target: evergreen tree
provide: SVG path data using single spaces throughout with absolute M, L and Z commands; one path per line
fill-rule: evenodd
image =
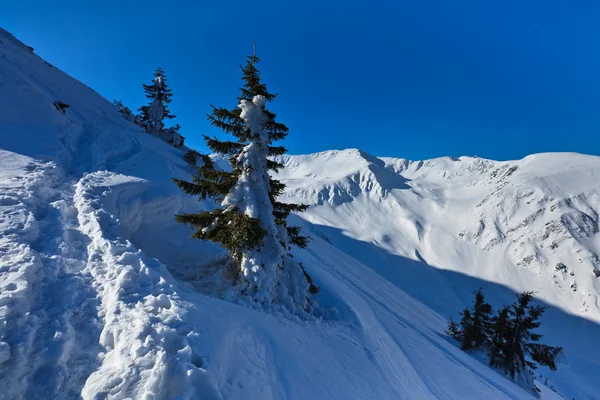
M 490 325 L 490 320 L 492 312 L 492 308 L 490 304 L 486 302 L 481 288 L 474 292 L 475 298 L 471 309 L 467 308 L 461 312 L 460 328 L 457 328 L 460 335 L 456 334 L 456 338 L 461 337 L 461 350 L 467 350 L 487 348 Z
M 531 371 L 527 368 L 536 369 L 536 364 L 548 366 L 552 370 L 556 370 L 555 359 L 562 351 L 561 347 L 550 346 L 538 343 L 543 336 L 533 331 L 542 324 L 539 319 L 545 310 L 545 307 L 531 304 L 534 298 L 532 292 L 525 292 L 517 295 L 517 302 L 510 306 L 502 309 L 494 319 L 494 326 L 492 343 L 490 355 L 490 365 L 501 368 L 514 379 L 519 375 L 521 381 L 535 391 Z M 528 361 L 529 356 L 533 361 Z
M 510 306 L 504 306 L 494 315 L 491 321 L 489 344 L 489 364 L 496 367 L 499 360 L 503 359 L 507 351 L 506 348 L 510 330 Z
M 222 141 L 215 138 L 204 137 L 209 148 L 214 152 L 229 156 L 231 161 L 236 159 L 244 147 L 247 133 L 244 121 L 240 117 L 242 111 L 239 107 L 235 109 L 217 108 L 213 106 L 213 113 L 207 117 L 212 125 L 234 136 L 238 140 L 232 141 Z M 287 225 L 287 218 L 291 212 L 300 212 L 307 209 L 307 205 L 284 203 L 277 200 L 280 195 L 284 193 L 285 184 L 271 177 L 269 181 L 269 194 L 277 224 L 283 226 L 286 230 L 290 243 L 302 248 L 306 247 L 308 239 L 300 234 L 300 228 Z M 238 102 L 244 100 L 251 101 L 256 95 L 264 96 L 266 101 L 271 102 L 278 96 L 268 92 L 266 84 L 261 82 L 261 76 L 256 66 L 260 59 L 254 54 L 248 57 L 245 66 L 241 66 L 243 85 L 240 89 L 241 93 L 238 97 Z M 264 108 L 267 119 L 265 128 L 268 132 L 269 142 L 268 148 L 270 157 L 286 154 L 287 150 L 282 146 L 275 146 L 271 142 L 284 139 L 288 133 L 288 128 L 283 124 L 276 122 L 276 114 Z M 267 159 L 268 169 L 276 172 L 284 166 L 271 159 Z
M 139 123 L 149 132 L 158 132 L 162 130 L 164 126 L 164 119 L 171 119 L 176 117 L 168 110 L 168 105 L 171 101 L 172 92 L 166 81 L 166 77 L 162 68 L 158 67 L 154 74 L 154 78 L 151 84 L 142 84 L 145 94 L 150 101 L 149 105 L 142 106 L 139 110 L 140 114 Z
M 175 216 L 177 221 L 190 225 L 196 230 L 191 237 L 216 242 L 228 250 L 245 292 L 258 302 L 269 302 L 277 298 L 283 302 L 286 297 L 304 308 L 308 305 L 307 293 L 319 291 L 301 265 L 292 261 L 288 252 L 291 244 L 305 248 L 308 239 L 300 235 L 300 228 L 287 225 L 287 218 L 290 213 L 305 210 L 307 206 L 283 203 L 278 200 L 286 185 L 268 175 L 269 170 L 276 171 L 284 166 L 271 158 L 286 153 L 286 148 L 272 144 L 288 135 L 288 127 L 276 121 L 276 115 L 266 108 L 267 103 L 273 101 L 276 95 L 269 92 L 262 81 L 256 65 L 260 59 L 254 54 L 247 58 L 247 63 L 241 67 L 243 84 L 238 100 L 239 106 L 233 110 L 214 107 L 208 118 L 212 125 L 233 136 L 234 140 L 228 141 L 204 137 L 209 148 L 214 152 L 228 157 L 232 168 L 231 172 L 218 169 L 208 156 L 202 157 L 203 165 L 197 168 L 192 181 L 174 180 L 181 189 L 190 194 L 215 200 L 221 206 L 213 210 Z
M 184 137 L 179 134 L 180 125 L 176 124 L 175 126 L 171 127 L 167 130 L 166 129 L 167 135 L 167 141 L 171 144 L 176 147 L 180 147 L 183 146 L 184 142 Z
M 486 302 L 481 287 L 475 293 L 475 299 L 472 311 L 473 318 L 472 333 L 469 344 L 474 348 L 479 348 L 486 347 L 488 342 L 488 335 L 490 327 L 491 315 L 493 311 L 492 306 Z
M 447 334 L 456 340 L 462 343 L 463 338 L 462 334 L 463 335 L 462 331 L 456 322 L 451 318 L 450 317 L 448 324 L 448 326 L 445 332 Z
M 461 317 L 459 324 L 450 319 L 446 333 L 461 343 L 461 348 L 465 350 L 476 349 L 484 349 L 488 351 L 490 365 L 502 370 L 520 385 L 534 392 L 538 391 L 534 384 L 532 369 L 536 369 L 536 364 L 547 366 L 552 370 L 556 370 L 556 359 L 562 351 L 561 347 L 548 346 L 538 342 L 543 336 L 533 331 L 541 325 L 540 318 L 546 307 L 531 304 L 534 299 L 532 292 L 525 292 L 517 295 L 517 302 L 509 306 L 505 306 L 498 310 L 492 318 L 492 306 L 485 302 L 483 293 L 480 288 L 475 294 L 475 299 L 472 308 L 467 308 L 460 313 Z
M 134 116 L 130 108 L 124 105 L 122 101 L 120 100 L 113 100 L 113 104 L 118 108 L 118 110 L 126 120 L 130 121 L 134 121 Z

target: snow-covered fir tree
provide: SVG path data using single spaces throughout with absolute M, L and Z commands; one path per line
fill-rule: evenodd
M 270 157 L 285 154 L 286 148 L 272 144 L 286 137 L 289 128 L 275 120 L 277 116 L 266 108 L 267 104 L 275 99 L 276 95 L 269 93 L 265 84 L 261 82 L 260 73 L 256 67 L 260 59 L 253 53 L 242 68 L 244 83 L 235 110 L 214 107 L 209 119 L 213 125 L 232 135 L 236 140 L 228 141 L 205 137 L 208 147 L 214 152 L 228 157 L 233 171 L 225 171 L 217 168 L 208 156 L 202 157 L 203 166 L 198 168 L 192 182 L 175 179 L 175 183 L 187 193 L 213 199 L 219 206 L 213 210 L 175 216 L 179 222 L 191 225 L 196 230 L 191 237 L 216 242 L 228 251 L 240 293 L 248 296 L 256 303 L 281 303 L 291 308 L 300 307 L 304 309 L 310 306 L 309 295 L 318 291 L 301 264 L 294 261 L 289 253 L 292 244 L 305 248 L 308 239 L 300 236 L 300 228 L 288 225 L 287 218 L 290 213 L 306 210 L 304 205 L 282 203 L 278 199 L 286 186 L 270 176 L 269 171 L 284 168 Z
M 154 78 L 151 84 L 143 84 L 145 95 L 151 102 L 147 105 L 143 106 L 139 108 L 140 114 L 139 123 L 149 132 L 160 132 L 164 127 L 164 120 L 175 118 L 168 109 L 168 105 L 171 101 L 172 92 L 166 81 L 166 77 L 162 68 L 158 67 L 154 73 Z
M 144 128 L 147 132 L 155 134 L 176 147 L 181 147 L 184 143 L 184 137 L 179 134 L 179 123 L 166 129 L 164 120 L 175 118 L 169 111 L 168 105 L 171 101 L 172 92 L 166 81 L 165 73 L 160 67 L 154 73 L 155 77 L 150 85 L 143 84 L 145 95 L 150 100 L 150 104 L 140 107 L 140 115 L 134 117 L 134 122 Z

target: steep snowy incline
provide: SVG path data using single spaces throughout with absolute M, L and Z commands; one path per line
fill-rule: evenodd
M 600 392 L 593 385 L 592 371 L 600 367 L 600 347 L 594 343 L 600 332 L 600 299 L 598 214 L 600 210 L 600 186 L 595 178 L 600 175 L 600 158 L 571 153 L 537 154 L 518 161 L 499 162 L 468 157 L 413 161 L 385 158 L 378 159 L 358 150 L 327 151 L 305 156 L 285 156 L 280 160 L 287 166 L 278 177 L 289 185 L 288 197 L 313 206 L 301 216 L 314 233 L 363 263 L 442 315 L 453 316 L 471 300 L 471 292 L 481 285 L 496 307 L 511 302 L 516 291 L 531 290 L 550 307 L 544 318 L 544 341 L 565 347 L 570 366 L 563 366 L 558 373 L 541 372 L 558 388 L 575 398 L 600 398 Z M 340 174 L 332 177 L 331 164 L 346 165 Z
M 385 269 L 372 264 L 374 257 L 392 253 L 392 248 L 370 248 L 369 237 L 352 242 L 317 225 L 306 227 L 316 235 L 308 249 L 295 254 L 321 287 L 316 316 L 297 316 L 251 309 L 211 297 L 219 288 L 200 286 L 195 278 L 221 252 L 216 246 L 188 239 L 189 229 L 174 222 L 174 213 L 209 206 L 181 193 L 171 182 L 171 177 L 190 178 L 182 152 L 122 119 L 115 108 L 98 94 L 42 60 L 7 32 L 0 30 L 0 311 L 0 399 L 128 399 L 337 399 L 533 399 L 532 395 L 457 348 L 444 336 L 445 318 L 420 302 L 439 310 L 439 304 L 449 304 L 454 312 L 466 299 L 443 279 L 419 282 L 417 292 L 400 283 L 419 277 L 420 265 L 409 271 L 390 262 Z M 355 152 L 345 159 L 328 160 L 330 167 L 319 166 L 322 154 L 295 167 L 299 176 L 288 175 L 291 192 L 318 205 L 305 218 L 330 217 L 328 227 L 341 226 L 341 211 L 355 207 L 360 196 L 384 199 L 413 189 L 409 178 L 401 178 L 388 161 Z M 448 194 L 432 183 L 394 207 L 406 221 L 415 221 L 414 235 L 403 240 L 392 234 L 389 241 L 409 250 L 432 227 L 413 205 L 442 210 Z M 591 399 L 597 394 L 590 378 L 597 364 L 580 351 L 590 370 L 564 376 L 575 380 L 563 392 Z M 373 223 L 383 224 L 382 211 L 364 199 L 364 213 L 372 213 Z M 376 230 L 365 214 L 357 213 L 356 226 Z M 310 177 L 311 172 L 329 185 L 325 192 Z M 58 100 L 71 106 L 63 113 L 52 105 Z M 562 398 L 543 386 L 543 398 Z M 475 279 L 460 290 L 472 290 L 478 283 Z M 357 245 L 350 256 L 342 244 Z M 565 320 L 568 327 L 577 328 L 573 321 Z M 389 206 L 382 200 L 376 200 L 381 208 Z
M 191 384 L 178 380 L 176 389 L 163 384 L 167 378 L 177 381 L 170 369 L 171 346 L 158 343 L 146 358 L 137 353 L 137 366 L 122 360 L 118 362 L 124 370 L 105 370 L 122 351 L 120 346 L 125 346 L 129 352 L 136 342 L 127 335 L 158 330 L 157 340 L 168 337 L 170 324 L 180 321 L 156 312 L 124 313 L 124 307 L 139 307 L 137 303 L 162 305 L 170 287 L 143 268 L 145 260 L 125 242 L 112 242 L 96 237 L 93 222 L 98 212 L 84 201 L 94 193 L 92 188 L 79 189 L 83 183 L 94 180 L 85 172 L 106 169 L 132 170 L 139 168 L 135 182 L 144 181 L 140 176 L 152 176 L 163 183 L 185 168 L 181 152 L 142 132 L 135 126 L 123 120 L 110 103 L 91 90 L 42 60 L 9 34 L 0 30 L 0 99 L 3 114 L 0 119 L 2 175 L 0 285 L 0 378 L 4 384 L 0 398 L 12 399 L 25 398 L 95 398 L 103 393 L 113 398 L 143 398 L 146 393 L 164 398 L 176 396 L 180 393 L 193 396 L 202 381 L 193 371 L 198 371 L 182 354 L 177 364 Z M 133 287 L 123 274 L 129 270 L 138 275 Z M 70 106 L 63 114 L 53 105 L 58 100 Z M 169 185 L 160 191 L 160 197 L 169 197 Z M 202 386 L 202 393 L 211 393 L 210 386 Z M 185 204 L 186 199 L 175 199 L 177 205 Z M 146 192 L 151 193 L 153 185 L 148 183 Z M 123 336 L 121 342 L 111 336 Z

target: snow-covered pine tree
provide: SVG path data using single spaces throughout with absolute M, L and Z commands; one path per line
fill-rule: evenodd
M 166 136 L 166 140 L 171 144 L 176 147 L 180 147 L 183 146 L 184 142 L 184 137 L 179 134 L 180 125 L 176 124 L 175 126 L 171 127 L 166 130 L 167 135 Z
M 493 346 L 494 354 L 490 354 L 490 365 L 501 368 L 516 381 L 533 392 L 537 390 L 534 384 L 532 370 L 536 368 L 535 363 L 547 366 L 552 370 L 556 370 L 555 360 L 562 351 L 561 347 L 550 346 L 538 343 L 542 335 L 534 332 L 541 324 L 539 319 L 545 310 L 545 307 L 531 304 L 534 299 L 532 292 L 525 292 L 517 295 L 517 302 L 510 307 L 503 308 L 495 319 L 494 332 L 501 340 L 493 340 L 492 344 L 499 343 L 497 352 Z M 528 355 L 533 362 L 528 360 Z
M 305 248 L 308 239 L 300 235 L 300 229 L 287 223 L 289 213 L 306 210 L 304 205 L 282 203 L 278 199 L 286 186 L 270 176 L 268 172 L 284 168 L 271 157 L 285 154 L 286 148 L 272 144 L 288 135 L 288 127 L 276 121 L 276 115 L 266 108 L 267 103 L 273 101 L 277 95 L 268 92 L 266 85 L 261 82 L 260 73 L 256 67 L 259 59 L 254 52 L 241 68 L 243 84 L 236 109 L 214 108 L 208 117 L 212 125 L 221 129 L 235 138 L 232 142 L 204 136 L 209 148 L 214 152 L 228 157 L 232 168 L 230 172 L 216 168 L 208 156 L 202 158 L 203 166 L 198 168 L 192 182 L 175 179 L 175 183 L 187 193 L 215 200 L 220 206 L 214 210 L 176 216 L 177 221 L 190 225 L 196 230 L 191 237 L 216 242 L 228 251 L 242 292 L 258 303 L 280 302 L 291 308 L 298 306 L 305 309 L 309 306 L 309 293 L 316 293 L 318 289 L 300 264 L 293 261 L 289 253 L 291 244 Z
M 164 126 L 164 119 L 171 119 L 176 117 L 168 110 L 168 105 L 171 101 L 172 92 L 166 81 L 166 77 L 162 68 L 158 67 L 154 73 L 154 78 L 151 84 L 142 84 L 146 96 L 150 101 L 149 105 L 142 106 L 139 110 L 140 114 L 139 123 L 149 132 L 155 133 L 161 131 Z

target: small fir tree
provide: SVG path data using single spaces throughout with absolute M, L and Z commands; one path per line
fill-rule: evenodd
M 498 366 L 498 361 L 505 357 L 510 329 L 510 306 L 503 306 L 492 318 L 491 322 L 489 344 L 489 364 L 493 366 Z
M 487 347 L 491 316 L 493 310 L 491 305 L 485 301 L 484 295 L 480 287 L 474 294 L 475 296 L 474 304 L 472 310 L 472 332 L 470 332 L 467 338 L 469 342 L 465 343 L 467 347 L 474 348 L 480 348 Z
M 462 331 L 456 322 L 451 318 L 450 317 L 448 324 L 448 326 L 445 332 L 447 334 L 459 342 L 462 343 L 463 338 L 462 333 Z
M 541 326 L 540 318 L 546 307 L 531 304 L 534 299 L 533 292 L 525 292 L 517 295 L 517 302 L 509 306 L 504 306 L 491 317 L 492 307 L 485 301 L 483 293 L 480 288 L 475 294 L 474 304 L 471 309 L 467 308 L 461 312 L 462 319 L 458 325 L 450 318 L 446 333 L 461 343 L 461 349 L 468 350 L 477 348 L 487 350 L 489 357 L 489 365 L 501 370 L 522 386 L 534 393 L 538 391 L 534 384 L 533 374 L 536 364 L 547 366 L 552 370 L 556 370 L 556 359 L 562 352 L 562 348 L 538 343 L 543 336 L 533 331 Z
M 120 100 L 113 100 L 113 104 L 118 108 L 118 110 L 126 120 L 130 121 L 134 121 L 134 116 L 130 108 L 123 104 L 124 103 Z
M 481 288 L 474 292 L 475 298 L 471 309 L 467 308 L 460 313 L 461 317 L 460 323 L 460 327 L 455 327 L 455 338 L 460 338 L 462 350 L 483 349 L 487 348 L 488 340 L 488 335 L 490 327 L 490 320 L 492 312 L 492 308 L 490 304 L 486 302 Z
M 139 110 L 140 112 L 139 124 L 145 128 L 149 132 L 160 132 L 164 127 L 164 120 L 175 118 L 168 109 L 168 105 L 171 101 L 172 92 L 166 81 L 166 77 L 162 68 L 158 67 L 154 74 L 154 78 L 151 84 L 143 84 L 145 95 L 150 101 L 149 105 L 142 106 Z
M 208 118 L 212 125 L 233 136 L 234 140 L 226 141 L 204 136 L 208 147 L 213 151 L 229 158 L 233 170 L 227 171 L 217 168 L 208 156 L 202 156 L 202 166 L 198 167 L 192 181 L 174 180 L 181 189 L 190 194 L 215 200 L 219 205 L 216 209 L 192 214 L 181 214 L 176 216 L 177 221 L 190 225 L 196 230 L 191 237 L 216 242 L 228 251 L 243 291 L 257 302 L 262 303 L 278 300 L 292 307 L 298 305 L 304 308 L 308 307 L 308 293 L 316 293 L 318 289 L 300 264 L 291 260 L 289 252 L 291 243 L 301 247 L 306 246 L 307 239 L 301 235 L 298 227 L 288 226 L 287 217 L 292 211 L 304 211 L 307 206 L 280 202 L 278 198 L 283 192 L 285 185 L 269 176 L 269 171 L 276 171 L 284 166 L 271 158 L 286 153 L 285 148 L 272 143 L 287 137 L 288 127 L 275 121 L 276 115 L 266 108 L 267 103 L 273 101 L 276 96 L 268 91 L 256 66 L 260 59 L 253 53 L 242 68 L 243 86 L 238 100 L 239 106 L 232 110 L 214 107 Z
M 550 346 L 538 343 L 543 336 L 533 331 L 541 326 L 540 316 L 545 312 L 545 307 L 531 304 L 534 299 L 532 292 L 525 292 L 517 295 L 517 302 L 510 306 L 502 309 L 494 320 L 494 339 L 492 340 L 494 353 L 490 355 L 490 365 L 500 368 L 516 380 L 533 391 L 537 390 L 533 382 L 532 370 L 536 368 L 536 364 L 548 366 L 552 370 L 556 370 L 555 360 L 562 351 L 561 347 Z M 532 361 L 527 358 L 530 357 Z
M 171 127 L 167 130 L 167 141 L 171 144 L 176 147 L 182 147 L 184 143 L 184 138 L 183 136 L 179 134 L 180 125 L 176 124 L 175 126 Z

